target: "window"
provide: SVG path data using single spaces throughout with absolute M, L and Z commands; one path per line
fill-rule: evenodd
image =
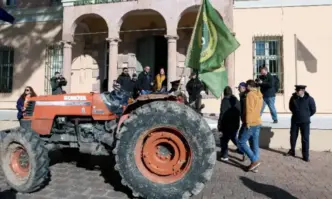
M 16 6 L 16 0 L 4 0 L 6 6 Z
M 45 94 L 51 94 L 51 87 L 50 80 L 52 76 L 53 76 L 55 72 L 59 72 L 62 73 L 63 69 L 63 46 L 61 45 L 51 45 L 47 47 L 46 52 L 46 58 L 45 67 L 46 65 L 45 72 L 45 78 L 44 82 Z
M 269 71 L 272 75 L 276 75 L 279 79 L 280 83 L 280 88 L 278 92 L 279 93 L 283 93 L 283 49 L 282 44 L 283 46 L 283 41 L 282 36 L 258 36 L 253 38 L 253 59 L 254 75 L 254 79 L 256 79 L 259 74 L 259 67 L 263 65 L 267 67 Z
M 13 48 L 8 47 L 4 46 L 0 46 L 0 93 L 10 93 L 12 92 L 13 82 L 13 72 L 14 56 L 14 52 Z

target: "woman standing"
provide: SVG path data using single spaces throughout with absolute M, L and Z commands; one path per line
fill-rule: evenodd
M 27 99 L 27 98 L 32 97 L 33 97 L 37 96 L 32 87 L 28 86 L 27 86 L 24 91 L 21 95 L 17 101 L 17 103 L 16 107 L 18 111 L 17 116 L 17 118 L 21 124 L 21 118 L 22 120 L 25 110 L 24 105 Z
M 156 91 L 160 91 L 162 89 L 163 83 L 164 82 L 166 78 L 164 69 L 162 68 L 161 67 L 159 74 L 156 75 L 155 80 L 156 81 L 155 85 L 155 89 Z

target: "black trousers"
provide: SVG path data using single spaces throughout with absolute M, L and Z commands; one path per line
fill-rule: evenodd
M 292 122 L 291 125 L 290 133 L 290 137 L 291 151 L 295 153 L 295 149 L 298 136 L 300 130 L 301 135 L 302 151 L 302 157 L 305 159 L 309 159 L 309 146 L 310 128 L 310 123 L 296 123 Z

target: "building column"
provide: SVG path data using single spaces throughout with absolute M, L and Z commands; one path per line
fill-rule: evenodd
M 108 89 L 109 91 L 113 90 L 113 81 L 117 79 L 118 60 L 118 44 L 121 40 L 118 38 L 108 38 L 106 39 L 109 43 L 109 59 L 108 78 Z
M 177 42 L 178 36 L 169 35 L 165 35 L 165 37 L 168 41 L 168 51 L 167 74 L 167 83 L 168 91 L 171 87 L 171 82 L 176 80 L 177 62 Z
M 71 83 L 72 65 L 72 42 L 64 41 L 62 41 L 63 45 L 63 74 L 62 72 L 63 77 L 67 80 L 67 84 L 64 89 L 66 92 L 67 93 L 71 93 Z

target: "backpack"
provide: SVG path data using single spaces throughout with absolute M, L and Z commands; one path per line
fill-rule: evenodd
M 277 92 L 278 92 L 280 88 L 280 81 L 277 75 L 273 75 L 272 78 L 273 76 L 273 85 L 276 93 Z

